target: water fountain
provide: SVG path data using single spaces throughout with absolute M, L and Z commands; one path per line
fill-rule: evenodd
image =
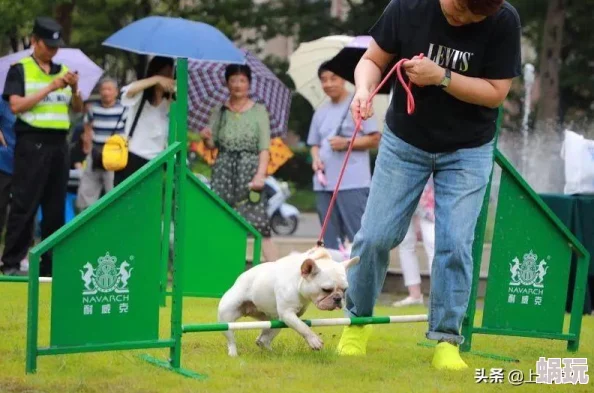
M 522 154 L 521 173 L 526 174 L 529 172 L 527 154 L 528 152 L 528 124 L 531 111 L 531 97 L 532 89 L 535 79 L 534 66 L 528 62 L 524 67 L 524 104 L 523 117 L 521 125 L 522 126 L 521 131 L 523 139 L 522 148 Z
M 560 156 L 560 152 L 562 140 L 558 132 L 552 128 L 542 126 L 538 129 L 533 129 L 530 121 L 532 112 L 533 88 L 537 82 L 534 64 L 528 63 L 523 66 L 523 93 L 520 122 L 517 128 L 503 129 L 498 142 L 498 147 L 508 158 L 532 188 L 538 193 L 555 193 L 562 192 L 564 183 L 563 169 L 563 161 Z M 498 178 L 494 176 L 494 189 L 498 188 Z

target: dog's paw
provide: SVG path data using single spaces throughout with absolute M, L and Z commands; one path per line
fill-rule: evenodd
M 237 357 L 238 355 L 237 348 L 235 347 L 232 347 L 228 348 L 228 355 L 231 357 Z
M 314 350 L 321 350 L 323 347 L 323 342 L 321 338 L 317 335 L 315 334 L 310 334 L 306 339 L 310 347 Z
M 268 341 L 259 337 L 258 338 L 256 341 L 256 345 L 262 349 L 268 350 L 270 351 L 272 350 L 271 343 Z

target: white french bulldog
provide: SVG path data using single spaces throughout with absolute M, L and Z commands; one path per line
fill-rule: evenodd
M 289 255 L 274 262 L 260 264 L 241 274 L 233 286 L 223 296 L 219 304 L 218 313 L 219 322 L 233 322 L 243 316 L 248 316 L 264 321 L 279 319 L 303 336 L 313 350 L 322 349 L 323 342 L 318 335 L 300 319 L 310 303 L 314 303 L 318 309 L 329 311 L 342 308 L 345 292 L 348 286 L 346 270 L 360 261 L 358 257 L 342 262 L 335 262 L 325 248 L 314 248 L 305 253 Z M 257 346 L 269 349 L 272 341 L 281 329 L 263 329 L 256 341 Z M 233 331 L 224 331 L 228 344 L 228 355 L 237 357 L 237 349 Z

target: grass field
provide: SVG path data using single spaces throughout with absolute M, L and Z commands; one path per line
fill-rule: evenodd
M 594 317 L 584 317 L 580 350 L 576 355 L 566 352 L 564 342 L 493 336 L 474 336 L 473 350 L 517 357 L 520 363 L 510 363 L 469 354 L 463 356 L 471 368 L 464 372 L 438 372 L 429 367 L 433 351 L 417 344 L 424 341 L 425 323 L 375 326 L 366 358 L 344 358 L 336 356 L 332 351 L 338 342 L 341 328 L 317 328 L 325 342 L 325 349 L 317 353 L 311 352 L 295 332 L 285 329 L 274 343 L 272 352 L 264 352 L 255 346 L 256 331 L 237 332 L 240 358 L 227 358 L 224 336 L 220 333 L 189 334 L 184 336 L 182 361 L 185 368 L 208 375 L 205 381 L 192 380 L 155 367 L 140 360 L 137 355 L 148 351 L 133 351 L 57 356 L 39 358 L 37 375 L 25 375 L 26 285 L 1 283 L 0 291 L 0 393 L 140 393 L 257 392 L 417 392 L 498 392 L 503 389 L 521 392 L 594 392 Z M 509 384 L 475 384 L 475 368 L 496 368 L 528 370 L 535 369 L 535 361 L 540 357 L 588 357 L 590 365 L 590 384 L 550 386 L 533 384 L 515 387 Z M 184 323 L 215 321 L 217 299 L 185 299 Z M 43 284 L 41 294 L 40 345 L 47 345 L 49 330 L 49 285 Z M 169 307 L 161 310 L 161 326 L 162 338 L 169 334 Z M 340 312 L 325 313 L 309 309 L 306 318 L 342 316 Z M 403 311 L 379 306 L 376 315 L 395 315 Z M 166 360 L 168 350 L 150 350 L 151 354 Z M 412 314 L 426 313 L 426 309 L 419 307 L 404 311 Z

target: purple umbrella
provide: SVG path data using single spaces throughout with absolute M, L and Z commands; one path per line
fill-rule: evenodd
M 195 60 L 189 60 L 189 110 L 188 117 L 189 127 L 195 131 L 199 131 L 207 125 L 211 113 L 214 107 L 222 105 L 229 97 L 229 93 L 224 76 L 225 69 L 227 64 Z M 282 136 L 287 130 L 291 99 L 291 92 L 256 56 L 244 50 L 247 65 L 251 68 L 252 76 L 250 98 L 266 106 L 270 119 L 271 137 Z
M 77 71 L 79 75 L 79 88 L 82 98 L 86 100 L 90 95 L 93 89 L 103 74 L 104 71 L 83 53 L 80 49 L 68 48 L 60 48 L 52 61 L 53 62 L 66 65 L 72 72 Z M 6 78 L 10 66 L 25 57 L 31 55 L 32 50 L 23 50 L 0 58 L 0 91 L 3 91 Z
M 372 37 L 370 36 L 357 36 L 349 43 L 335 56 L 328 62 L 328 68 L 338 75 L 349 82 L 354 83 L 354 73 L 356 66 L 371 43 Z M 389 80 L 377 94 L 389 94 L 394 82 L 395 74 Z M 396 61 L 388 66 L 382 78 L 391 70 Z

